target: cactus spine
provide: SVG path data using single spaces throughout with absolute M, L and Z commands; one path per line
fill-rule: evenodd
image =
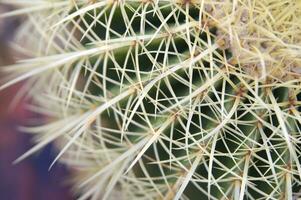
M 109 199 L 116 195 L 129 199 L 292 199 L 299 193 L 301 172 L 300 157 L 300 123 L 301 23 L 301 4 L 299 0 L 284 1 L 280 0 L 157 0 L 103 0 L 95 1 L 74 0 L 52 1 L 48 0 L 32 1 L 3 1 L 20 7 L 2 17 L 25 13 L 27 17 L 16 36 L 16 48 L 26 55 L 34 58 L 2 68 L 8 75 L 9 81 L 2 85 L 2 89 L 24 79 L 29 79 L 22 92 L 28 92 L 34 100 L 33 110 L 48 115 L 50 120 L 44 125 L 24 129 L 35 134 L 37 144 L 16 161 L 22 160 L 51 142 L 56 141 L 59 151 L 54 163 L 58 160 L 77 169 L 74 180 L 80 187 L 80 199 Z

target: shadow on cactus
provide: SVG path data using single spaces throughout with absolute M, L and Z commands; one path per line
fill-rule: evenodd
M 301 184 L 300 146 L 301 34 L 301 0 L 282 1 L 278 0 L 251 1 L 247 0 L 230 1 L 226 0 L 178 0 L 139 1 L 135 0 L 97 1 L 68 0 L 60 1 L 6 1 L 1 2 L 15 5 L 17 10 L 1 15 L 5 17 L 23 14 L 27 16 L 17 34 L 14 47 L 26 56 L 31 58 L 0 69 L 6 72 L 8 81 L 3 84 L 1 90 L 21 80 L 29 79 L 17 98 L 29 95 L 35 101 L 29 108 L 50 117 L 47 123 L 39 126 L 24 128 L 27 132 L 34 133 L 37 144 L 15 162 L 20 161 L 36 152 L 51 142 L 56 142 L 59 152 L 53 163 L 59 160 L 76 169 L 73 179 L 81 199 L 201 199 L 292 199 L 298 196 Z

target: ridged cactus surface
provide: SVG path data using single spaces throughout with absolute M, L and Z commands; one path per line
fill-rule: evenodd
M 301 0 L 92 0 L 34 0 L 2 0 L 3 3 L 16 5 L 15 11 L 1 15 L 5 17 L 23 14 L 27 16 L 23 21 L 16 36 L 15 48 L 28 58 L 12 66 L 3 67 L 8 81 L 2 85 L 1 90 L 21 80 L 29 79 L 17 97 L 30 96 L 35 100 L 30 109 L 50 117 L 44 124 L 23 129 L 35 135 L 36 145 L 16 161 L 21 160 L 36 152 L 50 142 L 56 142 L 59 151 L 53 163 L 58 160 L 76 169 L 73 179 L 80 199 L 189 199 L 193 200 L 206 199 L 292 199 L 298 196 L 301 186 L 300 142 L 301 38 Z

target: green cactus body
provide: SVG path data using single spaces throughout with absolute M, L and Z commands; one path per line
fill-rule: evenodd
M 251 199 L 292 199 L 299 193 L 301 172 L 300 157 L 300 95 L 301 31 L 300 27 L 301 11 L 300 1 L 263 0 L 259 1 L 242 0 L 238 1 L 218 0 L 178 0 L 138 1 L 134 0 L 98 1 L 68 0 L 60 1 L 12 1 L 19 9 L 1 16 L 24 14 L 28 16 L 16 37 L 16 47 L 26 55 L 35 58 L 3 68 L 10 80 L 0 88 L 2 89 L 24 79 L 30 78 L 21 94 L 27 91 L 34 101 L 33 110 L 50 116 L 47 124 L 24 129 L 35 134 L 38 143 L 16 161 L 22 160 L 55 140 L 59 151 L 54 163 L 58 160 L 76 169 L 74 181 L 79 188 L 80 199 L 111 199 L 118 195 L 125 199 L 232 199 L 236 200 Z

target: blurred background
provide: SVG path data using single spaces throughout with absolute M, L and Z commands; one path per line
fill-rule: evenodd
M 23 133 L 18 130 L 18 126 L 25 125 L 27 119 L 34 117 L 35 114 L 26 109 L 27 102 L 20 102 L 13 111 L 8 109 L 8 108 L 12 100 L 18 91 L 18 88 L 23 85 L 21 83 L 0 92 L 0 190 L 0 200 L 67 200 L 71 199 L 70 189 L 66 180 L 68 180 L 68 170 L 63 166 L 57 163 L 49 172 L 48 169 L 55 156 L 52 146 L 48 146 L 38 154 L 33 156 L 13 166 L 12 162 L 30 148 L 33 144 L 30 135 Z M 13 50 L 9 48 L 9 44 L 12 40 L 20 19 L 14 18 L 0 18 L 0 67 L 14 63 L 14 54 Z M 7 7 L 0 4 L 0 14 L 6 12 L 12 8 Z M 0 78 L 5 75 L 0 74 Z

